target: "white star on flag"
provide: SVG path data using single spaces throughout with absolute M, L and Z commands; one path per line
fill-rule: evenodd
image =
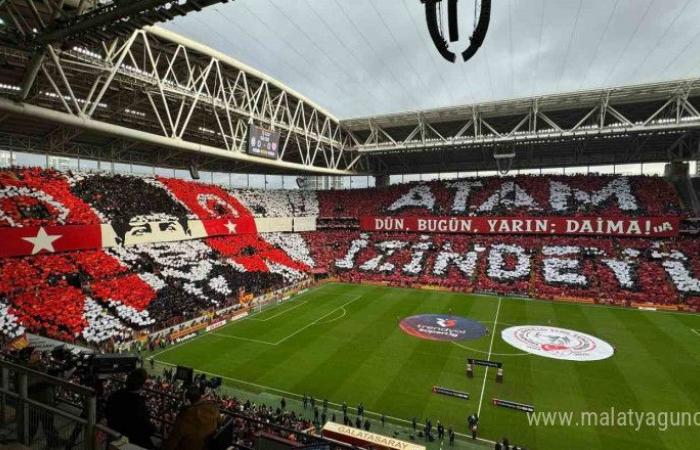
M 21 238 L 33 244 L 32 256 L 38 253 L 42 250 L 46 250 L 50 252 L 55 252 L 55 249 L 53 247 L 53 242 L 62 237 L 62 235 L 48 235 L 45 231 L 41 226 L 36 237 L 27 237 Z
M 236 227 L 238 226 L 230 221 L 228 221 L 225 225 L 225 226 L 230 234 L 232 233 L 236 233 Z

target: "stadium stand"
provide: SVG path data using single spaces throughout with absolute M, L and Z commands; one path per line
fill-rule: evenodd
M 331 2 L 240 2 L 224 0 L 0 0 L 0 239 L 0 449 L 167 450 L 496 450 L 620 448 L 676 450 L 697 445 L 700 317 L 700 78 L 688 57 L 700 44 L 682 25 L 700 17 L 689 2 L 648 2 L 641 8 L 629 0 L 587 10 L 581 2 L 473 2 L 473 20 L 467 0 L 404 2 L 398 13 L 391 2 Z M 413 44 L 429 35 L 444 59 L 457 64 L 453 50 L 470 38 L 459 65 L 439 67 L 428 47 Z M 198 19 L 180 17 L 217 5 Z
M 464 233 L 367 230 L 361 217 L 484 218 L 599 218 L 616 221 L 656 217 L 676 223 L 690 217 L 672 184 L 659 177 L 591 176 L 525 176 L 431 181 L 349 191 L 308 191 L 233 189 L 174 178 L 62 172 L 29 168 L 0 170 L 0 235 L 6 244 L 0 259 L 0 331 L 6 344 L 28 331 L 64 342 L 84 344 L 105 351 L 144 349 L 155 351 L 248 312 L 251 299 L 283 295 L 301 283 L 307 285 L 315 274 L 347 281 L 571 301 L 700 311 L 700 242 L 691 234 L 678 234 L 679 229 L 641 229 L 616 236 L 607 232 L 535 234 L 518 230 Z M 238 399 L 219 392 L 200 374 L 194 384 L 207 393 L 206 406 L 193 399 L 191 407 L 218 410 L 228 423 L 227 435 L 238 448 L 252 448 L 261 437 L 306 445 L 329 445 L 309 432 L 322 424 L 278 407 Z M 155 438 L 171 445 L 185 419 L 176 419 L 188 390 L 169 368 L 141 388 L 149 416 L 145 419 Z M 108 409 L 110 395 L 124 386 L 123 375 L 106 382 L 97 403 Z M 296 220 L 305 221 L 301 232 L 296 232 Z
M 327 261 L 331 272 L 342 280 L 353 282 L 384 282 L 398 286 L 434 285 L 452 290 L 495 293 L 501 295 L 523 295 L 535 298 L 559 299 L 624 304 L 639 304 L 648 303 L 681 305 L 696 309 L 700 306 L 700 280 L 693 276 L 700 268 L 700 243 L 691 238 L 661 241 L 648 239 L 520 236 L 470 236 L 441 234 L 423 235 L 412 233 L 366 233 L 336 232 L 314 232 L 306 236 L 317 263 Z
M 322 445 L 326 448 L 337 449 L 351 448 L 340 443 L 328 441 L 310 432 L 319 426 L 296 412 L 275 406 L 239 399 L 220 390 L 221 381 L 198 374 L 187 384 L 177 377 L 175 370 L 167 369 L 161 374 L 149 377 L 142 368 L 114 374 L 95 384 L 86 378 L 85 367 L 76 367 L 74 363 L 87 355 L 59 350 L 47 351 L 29 348 L 25 351 L 0 353 L 0 367 L 12 375 L 1 389 L 3 413 L 28 407 L 29 431 L 28 441 L 32 448 L 109 448 L 107 442 L 125 437 L 142 448 L 184 449 L 229 448 L 251 449 L 261 437 L 301 445 Z M 92 404 L 97 416 L 106 418 L 96 423 L 94 415 L 88 415 L 87 421 L 76 418 L 72 413 L 86 404 Z M 210 431 L 198 432 L 196 428 L 202 426 L 204 407 L 214 429 L 223 434 L 220 445 Z M 20 425 L 11 432 L 20 438 L 23 418 L 19 417 Z M 29 385 L 29 395 L 20 388 L 25 383 Z M 42 433 L 36 433 L 38 421 L 44 429 Z M 56 411 L 53 416 L 47 415 L 50 409 Z
M 675 190 L 672 185 L 660 177 L 599 175 L 583 176 L 542 176 L 518 175 L 506 177 L 487 177 L 476 179 L 436 180 L 393 185 L 389 187 L 338 191 L 322 191 L 318 193 L 320 218 L 358 217 L 362 215 L 402 214 L 494 216 L 524 214 L 533 216 L 554 215 L 576 216 L 594 213 L 607 216 L 664 215 L 680 215 L 683 210 Z
M 356 229 L 359 216 L 373 214 L 391 216 L 507 217 L 544 216 L 627 218 L 654 216 L 684 218 L 684 209 L 672 185 L 660 177 L 589 176 L 525 176 L 435 181 L 349 191 L 227 190 L 218 186 L 172 178 L 62 172 L 30 168 L 14 168 L 0 171 L 0 234 L 18 250 L 0 259 L 0 304 L 3 309 L 2 332 L 11 337 L 21 334 L 25 329 L 64 341 L 113 346 L 116 342 L 130 340 L 135 330 L 156 331 L 222 308 L 239 307 L 243 294 L 261 295 L 307 280 L 311 273 L 327 273 L 349 282 L 370 281 L 402 286 L 429 285 L 455 290 L 622 304 L 657 304 L 692 309 L 700 309 L 700 243 L 689 237 L 662 238 L 561 236 L 538 236 L 515 232 L 511 235 L 361 232 Z M 293 233 L 293 219 L 318 216 L 336 224 L 330 229 Z M 81 244 L 70 244 L 71 232 Z

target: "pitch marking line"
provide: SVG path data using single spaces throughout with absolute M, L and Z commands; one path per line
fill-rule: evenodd
M 491 339 L 488 352 L 487 360 L 490 360 L 492 353 L 492 349 L 496 332 L 496 326 L 498 322 L 498 317 L 500 312 L 501 302 L 503 298 L 499 297 L 496 314 L 494 319 L 493 326 L 491 334 Z M 489 367 L 486 367 L 480 397 L 478 409 L 477 413 L 477 417 L 481 417 L 480 416 L 485 389 L 488 373 Z
M 251 342 L 266 345 L 277 346 L 309 327 L 316 324 L 326 324 L 338 320 L 346 315 L 347 312 L 344 307 L 346 306 L 362 297 L 358 296 L 336 308 L 312 322 L 308 324 L 276 342 L 265 341 L 241 336 L 216 333 L 209 333 L 212 335 L 220 337 Z M 338 317 L 322 323 L 321 320 L 340 310 L 344 311 L 342 315 Z
M 186 340 L 178 344 L 169 347 L 161 351 L 151 355 L 149 359 L 154 359 L 158 356 L 170 351 L 185 344 L 190 343 L 201 337 L 210 335 L 237 340 L 241 340 L 260 344 L 264 345 L 277 346 L 309 327 L 319 323 L 323 319 L 329 316 L 335 312 L 354 302 L 362 297 L 360 294 L 351 300 L 338 307 L 321 317 L 299 329 L 287 336 L 276 342 L 271 342 L 238 336 L 211 332 L 198 335 L 191 339 Z M 251 319 L 247 317 L 242 320 Z
M 223 379 L 250 386 L 260 389 L 263 391 L 274 392 L 292 398 L 301 399 L 302 395 L 264 385 L 211 372 L 194 368 L 195 372 L 203 373 L 210 376 L 219 377 Z M 412 423 L 411 421 L 393 416 L 385 415 L 386 418 L 396 422 L 403 423 L 409 425 Z M 364 414 L 373 416 L 377 418 L 381 417 L 381 414 L 366 409 Z M 495 444 L 495 441 L 479 437 L 475 440 L 491 444 Z M 466 439 L 471 440 L 471 435 L 464 434 L 459 432 L 455 432 L 456 435 Z M 178 365 L 162 361 L 157 361 L 158 363 L 172 367 L 176 367 Z M 341 404 L 330 401 L 327 404 L 337 407 L 341 407 Z M 357 409 L 349 406 L 348 409 L 350 410 Z
M 253 317 L 250 318 L 250 320 L 264 322 L 266 322 L 282 315 L 303 305 L 307 303 L 307 301 L 303 301 L 296 304 L 291 307 L 271 316 L 264 319 L 260 319 Z
M 174 345 L 172 345 L 152 355 L 148 358 L 146 359 L 155 359 L 155 357 L 175 349 L 185 344 L 190 343 L 199 338 L 207 335 L 210 333 L 204 333 L 183 341 Z
M 318 323 L 319 325 L 324 324 L 329 324 L 336 321 L 341 319 L 346 316 L 347 312 L 347 310 L 343 307 L 341 307 L 342 314 L 338 317 L 325 321 L 320 322 Z
M 177 348 L 183 345 L 193 342 L 194 340 L 210 334 L 210 332 L 206 332 L 196 336 L 192 339 L 188 339 L 177 344 L 168 347 L 150 356 L 148 359 L 153 359 L 157 356 L 161 355 Z M 325 287 L 331 284 L 321 284 L 308 288 L 305 292 L 296 294 L 290 300 L 299 298 L 313 292 L 321 290 Z M 251 314 L 240 320 L 255 320 L 253 317 L 267 311 L 267 308 Z M 279 307 L 284 303 L 279 303 L 271 308 L 273 309 Z M 225 328 L 238 322 L 231 322 L 224 327 Z
M 274 309 L 280 308 L 290 302 L 294 302 L 300 298 L 305 296 L 308 294 L 322 290 L 325 287 L 330 285 L 328 284 L 320 284 L 309 288 L 304 292 L 295 294 L 287 300 L 283 301 L 278 301 L 276 304 L 262 308 L 258 311 L 252 313 L 245 317 L 245 319 L 250 320 L 254 320 L 255 317 L 259 315 Z
M 502 357 L 509 356 L 529 356 L 531 353 L 522 352 L 520 353 L 491 353 L 490 356 L 498 356 Z M 463 349 L 478 353 L 485 354 L 489 353 L 486 351 L 475 349 L 458 343 L 454 341 L 452 341 L 453 344 Z
M 248 338 L 240 336 L 224 334 L 216 333 L 209 333 L 213 336 L 232 339 L 237 340 L 241 340 L 255 343 L 275 346 L 277 344 L 272 342 L 264 341 L 251 338 Z
M 340 306 L 334 309 L 325 315 L 318 318 L 312 322 L 300 328 L 294 332 L 275 343 L 276 346 L 282 343 L 301 332 L 310 327 L 317 324 L 322 320 L 334 313 L 338 310 L 343 308 L 348 305 L 356 301 L 362 297 L 361 295 L 356 296 L 356 297 Z
M 695 334 L 699 336 L 700 336 L 700 332 L 696 329 L 692 329 L 691 327 L 691 331 Z

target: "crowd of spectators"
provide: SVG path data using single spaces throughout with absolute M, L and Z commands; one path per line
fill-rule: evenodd
M 0 170 L 0 226 L 93 225 L 103 223 L 111 223 L 120 235 L 135 221 L 177 221 L 185 226 L 187 220 L 249 216 L 274 218 L 283 217 L 315 217 L 319 215 L 319 207 L 315 191 L 293 190 L 228 189 L 217 185 L 164 177 L 74 172 L 60 172 L 52 169 L 30 168 L 11 168 Z
M 556 176 L 517 175 L 510 177 L 489 177 L 469 179 L 438 180 L 391 185 L 386 187 L 318 192 L 320 218 L 355 218 L 365 215 L 444 215 L 513 216 L 521 215 L 538 216 L 564 215 L 569 216 L 602 215 L 609 217 L 681 215 L 683 211 L 674 187 L 663 178 L 646 176 L 593 175 Z
M 91 387 L 97 395 L 96 419 L 118 434 L 128 438 L 129 442 L 145 449 L 180 450 L 203 450 L 224 449 L 234 445 L 238 448 L 253 448 L 256 439 L 263 434 L 293 443 L 308 444 L 319 441 L 313 434 L 321 425 L 286 407 L 284 398 L 277 407 L 245 400 L 223 393 L 220 379 L 197 374 L 188 380 L 179 378 L 175 370 L 168 368 L 158 375 L 151 375 L 142 367 L 126 373 L 96 378 L 77 362 L 88 358 L 85 354 L 59 347 L 52 350 L 27 347 L 18 351 L 0 351 L 0 358 L 74 383 Z M 32 409 L 30 416 L 30 442 L 39 446 L 42 438 L 37 429 L 41 429 L 47 447 L 72 449 L 80 447 L 79 436 L 70 428 L 59 428 L 54 417 L 47 415 L 35 416 Z M 87 407 L 80 395 L 47 382 L 43 379 L 29 377 L 29 395 L 32 400 L 73 413 Z
M 32 226 L 91 224 L 99 224 L 100 220 L 90 207 L 72 194 L 65 174 L 57 171 L 38 168 L 10 168 L 0 170 L 0 227 L 7 226 L 13 227 Z
M 22 257 L 0 259 L 0 308 L 4 313 L 0 322 L 0 332 L 13 338 L 27 330 L 68 342 L 78 341 L 111 347 L 113 343 L 131 339 L 134 330 L 171 326 L 206 312 L 237 304 L 241 293 L 257 295 L 301 281 L 312 262 L 300 236 L 293 234 L 271 234 L 267 240 L 256 233 L 197 239 L 189 238 L 188 220 L 235 219 L 252 214 L 232 194 L 218 186 L 168 178 L 102 174 L 66 173 L 35 168 L 15 168 L 0 171 L 0 227 L 112 224 L 120 244 L 134 244 L 145 229 L 142 224 L 167 224 L 169 236 L 179 240 L 116 246 L 112 248 L 58 253 L 43 253 Z M 288 210 L 314 213 L 315 198 L 305 194 L 286 195 Z M 276 208 L 267 207 L 271 215 Z
M 348 231 L 306 233 L 306 239 L 317 264 L 326 266 L 331 274 L 350 282 L 373 281 L 399 286 L 432 285 L 452 290 L 511 294 L 551 299 L 575 299 L 622 304 L 641 303 L 680 304 L 693 309 L 700 309 L 700 242 L 692 238 L 679 238 L 675 240 L 654 240 L 639 238 L 611 238 L 544 236 L 484 236 L 443 234 L 421 235 L 413 233 L 364 233 Z
M 14 227 L 111 223 L 118 237 L 118 247 L 0 259 L 0 331 L 11 338 L 28 330 L 69 342 L 78 341 L 99 345 L 128 340 L 135 330 L 172 326 L 211 311 L 237 304 L 242 292 L 256 295 L 296 283 L 314 273 L 327 271 L 347 281 L 379 281 L 395 285 L 429 284 L 456 290 L 508 293 L 544 298 L 580 298 L 619 303 L 649 302 L 699 307 L 700 247 L 691 237 L 660 240 L 564 237 L 381 234 L 362 235 L 356 229 L 358 216 L 367 214 L 492 215 L 603 215 L 607 217 L 682 214 L 674 188 L 662 178 L 639 176 L 523 176 L 429 181 L 362 190 L 332 191 L 229 189 L 214 185 L 170 178 L 103 174 L 65 173 L 45 169 L 17 168 L 0 170 L 0 227 Z M 192 239 L 189 220 L 235 219 L 247 216 L 274 218 L 317 216 L 327 226 L 322 232 L 243 234 Z M 137 239 L 144 231 L 143 224 L 166 224 L 173 241 L 142 243 Z
M 551 236 L 488 236 L 455 234 L 363 233 L 356 230 L 361 215 L 530 216 L 587 216 L 623 217 L 684 215 L 674 188 L 662 178 L 638 176 L 524 176 L 418 182 L 379 188 L 343 191 L 227 189 L 214 185 L 161 177 L 68 173 L 39 169 L 5 169 L 0 172 L 0 227 L 111 224 L 121 245 L 110 248 L 0 259 L 0 335 L 10 340 L 27 330 L 67 342 L 82 342 L 112 350 L 133 339 L 135 331 L 154 331 L 168 327 L 185 332 L 191 326 L 215 320 L 221 308 L 237 308 L 243 293 L 259 295 L 298 283 L 312 272 L 324 270 L 343 281 L 384 283 L 399 286 L 431 285 L 450 290 L 615 303 L 623 305 L 648 303 L 678 305 L 700 311 L 700 241 L 691 237 L 663 239 Z M 105 403 L 108 424 L 145 448 L 156 447 L 151 435 L 161 436 L 163 450 L 199 449 L 222 423 L 222 411 L 228 411 L 230 441 L 249 448 L 262 432 L 290 441 L 305 439 L 302 433 L 320 425 L 281 406 L 258 404 L 221 394 L 201 375 L 188 387 L 167 372 L 151 380 L 137 371 L 123 382 L 106 382 Z M 263 218 L 320 217 L 323 232 L 244 234 L 191 239 L 188 221 L 247 217 Z M 135 243 L 127 241 L 143 223 L 172 224 L 183 236 L 168 242 Z M 156 333 L 145 343 L 150 351 L 172 343 L 172 337 Z M 356 426 L 368 428 L 361 420 Z
M 0 170 L 0 226 L 27 226 L 31 225 L 112 223 L 119 230 L 127 229 L 134 220 L 173 220 L 183 222 L 189 219 L 206 219 L 247 215 L 270 218 L 289 217 L 319 217 L 323 219 L 356 218 L 363 215 L 408 214 L 441 215 L 485 215 L 489 216 L 518 215 L 564 215 L 568 216 L 601 215 L 608 217 L 683 215 L 683 209 L 674 187 L 661 177 L 606 175 L 543 176 L 523 175 L 414 182 L 378 188 L 321 191 L 297 190 L 230 189 L 215 185 L 162 177 L 82 173 L 62 173 L 49 169 L 15 168 Z
M 238 304 L 240 295 L 246 293 L 255 296 L 293 284 L 306 277 L 308 255 L 297 249 L 301 261 L 289 256 L 280 244 L 272 244 L 258 235 L 240 235 L 198 240 L 135 245 L 104 250 L 72 252 L 0 259 L 0 310 L 5 311 L 0 323 L 2 333 L 15 336 L 27 330 L 67 342 L 83 342 L 110 346 L 114 343 L 131 339 L 134 330 L 164 328 L 215 310 Z M 298 234 L 287 247 L 293 250 L 300 239 Z
M 315 217 L 319 215 L 319 208 L 316 193 L 316 191 L 306 190 L 273 190 L 251 189 L 230 189 L 229 192 L 241 202 L 256 217 L 276 218 L 277 217 L 307 217 L 311 216 Z
M 273 435 L 292 442 L 307 438 L 302 434 L 312 432 L 316 429 L 312 421 L 282 406 L 274 406 L 239 399 L 221 392 L 218 388 L 220 382 L 201 374 L 196 375 L 191 383 L 176 379 L 174 371 L 166 369 L 162 374 L 149 378 L 145 370 L 137 369 L 122 381 L 114 379 L 105 382 L 103 394 L 105 416 L 110 427 L 127 436 L 129 440 L 147 449 L 159 447 L 165 450 L 202 450 L 211 442 L 217 429 L 226 432 L 225 441 L 247 448 L 253 448 L 256 437 L 261 433 Z

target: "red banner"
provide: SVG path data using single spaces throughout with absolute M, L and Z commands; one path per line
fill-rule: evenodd
M 250 216 L 235 218 L 223 218 L 188 221 L 188 230 L 181 233 L 171 233 L 160 231 L 158 226 L 148 226 L 149 233 L 140 233 L 136 238 L 132 237 L 118 236 L 110 225 L 61 225 L 41 227 L 34 226 L 26 227 L 0 227 L 0 257 L 20 256 L 80 250 L 99 249 L 125 243 L 129 245 L 143 243 L 172 241 L 193 239 L 216 236 L 224 236 L 242 234 L 256 234 L 257 230 L 254 218 Z
M 39 227 L 35 226 L 25 227 L 0 227 L 0 257 L 30 255 L 41 253 L 50 253 L 66 251 L 102 248 L 102 234 L 100 225 L 69 225 L 65 226 L 53 226 Z
M 627 218 L 588 217 L 501 217 L 411 216 L 398 217 L 390 216 L 361 216 L 360 227 L 362 231 L 379 231 L 433 233 L 496 234 L 595 235 L 638 237 L 673 237 L 678 235 L 680 218 L 676 217 L 649 217 Z
M 201 221 L 207 236 L 215 236 L 237 234 L 247 234 L 256 233 L 257 231 L 255 220 L 251 215 L 238 218 L 225 218 L 205 219 Z

